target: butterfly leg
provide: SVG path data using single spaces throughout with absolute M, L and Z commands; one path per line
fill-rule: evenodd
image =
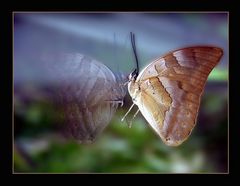
M 136 117 L 140 110 L 138 109 L 135 113 L 128 125 L 129 128 L 131 128 L 132 124 L 133 121 L 135 117 Z
M 135 104 L 133 103 L 127 112 L 123 117 L 121 120 L 122 121 L 124 121 L 126 117 L 130 112 Z
M 127 83 L 131 82 L 129 80 L 123 83 L 120 83 L 119 86 L 122 87 L 120 86 L 125 86 L 129 84 Z
M 120 105 L 122 108 L 123 104 L 123 100 L 105 100 L 108 102 L 113 103 L 122 104 Z

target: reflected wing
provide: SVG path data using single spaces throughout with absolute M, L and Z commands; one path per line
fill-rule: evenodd
M 63 112 L 64 124 L 64 133 L 69 136 L 82 142 L 92 142 L 103 130 L 110 122 L 118 106 L 118 103 L 110 100 L 122 100 L 125 94 L 122 91 L 119 85 L 120 82 L 116 80 L 115 75 L 104 65 L 95 60 L 80 54 L 64 54 L 58 64 L 59 74 L 58 81 L 59 79 L 59 97 L 61 104 L 60 103 Z
M 148 121 L 149 123 L 167 145 L 177 146 L 187 139 L 195 125 L 201 98 L 207 78 L 212 69 L 216 66 L 223 54 L 222 50 L 220 48 L 212 47 L 191 47 L 174 51 L 154 61 L 143 70 L 138 76 L 137 81 L 140 85 L 141 91 L 141 96 L 138 105 L 142 113 Z

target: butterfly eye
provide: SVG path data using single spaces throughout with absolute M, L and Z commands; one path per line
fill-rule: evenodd
M 134 70 L 134 71 L 130 73 L 128 79 L 129 77 L 129 81 L 135 80 L 137 78 L 138 74 L 137 69 Z

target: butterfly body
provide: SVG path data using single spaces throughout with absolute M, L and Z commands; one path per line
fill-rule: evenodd
M 155 60 L 142 70 L 138 76 L 130 79 L 128 86 L 128 91 L 134 102 L 155 132 L 159 135 L 165 144 L 171 146 L 177 146 L 187 139 L 196 124 L 202 93 L 209 74 L 219 61 L 223 53 L 220 48 L 205 46 L 197 46 L 195 47 L 190 47 L 181 49 L 171 52 L 166 55 Z

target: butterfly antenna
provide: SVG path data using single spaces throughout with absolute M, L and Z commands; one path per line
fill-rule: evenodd
M 133 52 L 135 57 L 136 65 L 137 69 L 136 67 L 136 76 L 138 76 L 139 70 L 139 63 L 136 50 L 135 39 L 135 34 L 131 32 L 130 33 L 131 37 L 131 41 Z

